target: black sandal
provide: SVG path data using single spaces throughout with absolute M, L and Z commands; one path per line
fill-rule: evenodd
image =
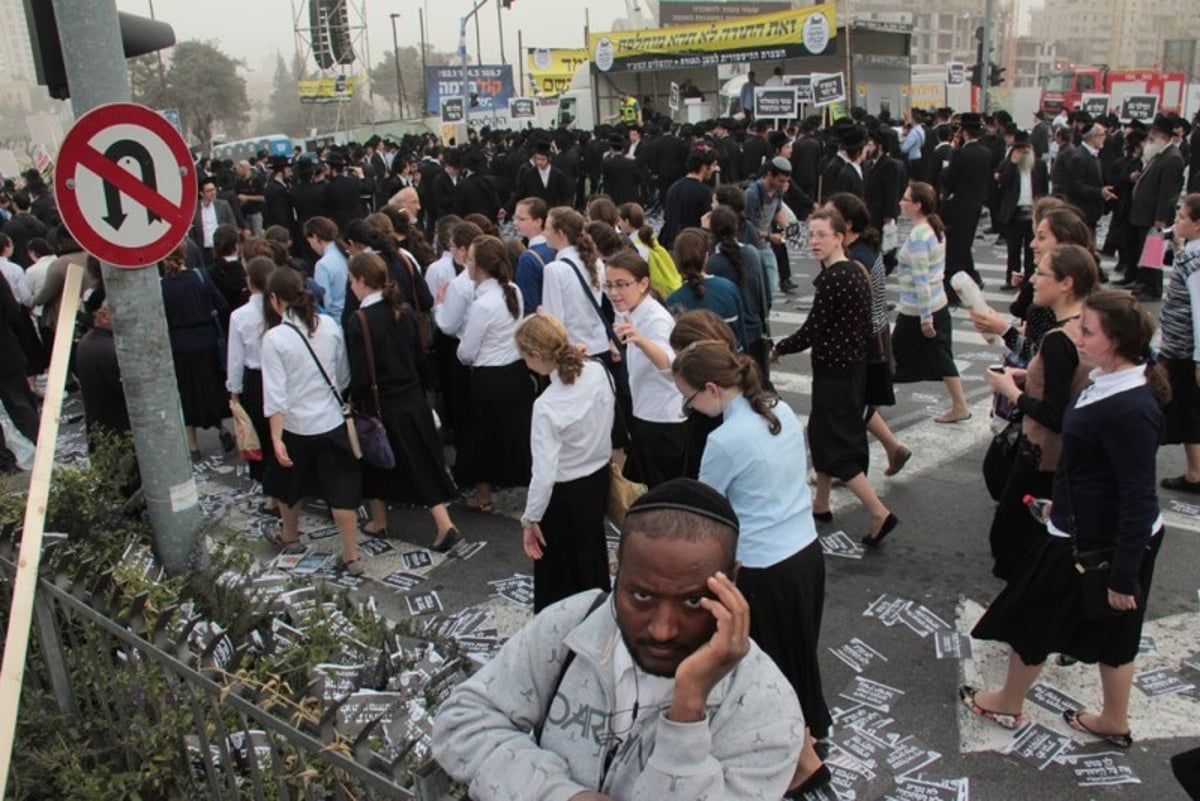
M 271 530 L 264 533 L 264 539 L 274 547 L 279 553 L 291 555 L 304 553 L 307 549 L 302 543 L 298 537 L 296 540 L 286 540 L 281 531 Z
M 1089 735 L 1122 749 L 1130 749 L 1133 743 L 1131 732 L 1119 733 L 1106 733 L 1094 730 L 1084 724 L 1080 718 L 1082 710 L 1067 709 L 1063 711 L 1062 716 L 1065 722 L 1075 731 Z

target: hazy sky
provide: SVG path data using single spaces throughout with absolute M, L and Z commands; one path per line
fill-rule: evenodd
M 287 58 L 295 51 L 295 10 L 304 26 L 308 22 L 307 0 L 117 0 L 118 9 L 148 16 L 151 3 L 156 17 L 173 25 L 178 40 L 193 39 L 216 40 L 226 53 L 245 60 L 248 66 L 257 69 L 265 56 L 280 50 Z M 585 8 L 590 13 L 593 31 L 611 30 L 613 19 L 626 14 L 626 0 L 512 0 L 512 8 L 503 12 L 504 45 L 508 63 L 515 63 L 519 28 L 526 47 L 584 47 Z M 353 9 L 365 8 L 367 36 L 371 61 L 376 63 L 392 46 L 391 13 L 398 13 L 397 33 L 401 47 L 419 44 L 418 8 L 425 8 L 427 34 L 431 47 L 450 52 L 457 50 L 459 19 L 473 7 L 470 0 L 349 0 Z M 483 63 L 499 63 L 496 0 L 489 0 L 479 13 Z M 468 45 L 472 61 L 475 55 L 475 29 L 473 21 L 468 27 Z

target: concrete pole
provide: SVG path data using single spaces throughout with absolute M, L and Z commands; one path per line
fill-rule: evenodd
M 980 72 L 979 103 L 979 112 L 985 115 L 988 111 L 988 101 L 993 27 L 993 21 L 995 14 L 995 0 L 985 0 L 985 6 L 982 37 L 981 44 L 983 57 Z
M 153 266 L 128 270 L 103 263 L 102 269 L 137 457 L 157 554 L 168 573 L 177 574 L 188 568 L 201 520 L 198 498 L 185 436 L 157 269 Z M 101 104 L 130 101 L 130 90 L 115 0 L 53 0 L 74 113 L 77 117 Z

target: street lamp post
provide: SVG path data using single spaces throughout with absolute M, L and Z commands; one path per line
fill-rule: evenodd
M 397 13 L 391 13 L 390 16 L 392 25 L 394 66 L 396 75 L 398 99 L 399 110 L 401 119 L 407 119 L 407 115 L 406 100 L 402 74 L 399 60 L 398 41 L 396 25 L 397 20 L 401 15 Z

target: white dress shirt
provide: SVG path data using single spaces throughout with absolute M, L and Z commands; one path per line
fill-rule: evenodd
M 611 433 L 615 400 L 605 368 L 597 362 L 587 361 L 573 384 L 564 383 L 556 370 L 550 377 L 550 384 L 533 405 L 531 432 L 532 471 L 523 520 L 539 522 L 545 513 L 555 484 L 572 481 L 591 475 L 609 463 L 611 456 Z
M 443 286 L 448 285 L 456 275 L 453 257 L 450 251 L 444 251 L 440 258 L 430 264 L 425 273 L 425 280 L 431 294 L 435 299 Z
M 435 304 L 433 311 L 434 320 L 439 329 L 449 337 L 459 337 L 463 330 L 468 310 L 473 301 L 475 293 L 475 285 L 465 268 L 449 282 L 447 291 L 442 303 Z
M 21 266 L 3 257 L 0 257 L 0 272 L 7 281 L 17 302 L 22 306 L 28 308 L 33 296 L 29 291 L 25 278 L 25 273 Z
M 55 260 L 56 256 L 48 255 L 40 258 L 27 269 L 24 274 L 25 285 L 31 299 L 39 294 L 44 285 L 49 267 Z M 42 313 L 42 306 L 33 308 L 34 315 L 40 317 Z
M 468 309 L 457 352 L 458 359 L 462 364 L 477 367 L 496 367 L 509 365 L 521 358 L 515 343 L 515 330 L 521 318 L 522 297 L 513 285 L 519 309 L 515 319 L 507 305 L 504 290 L 495 278 L 487 278 L 477 286 L 474 300 Z
M 674 382 L 670 365 L 675 356 L 669 341 L 675 321 L 668 311 L 650 295 L 646 295 L 638 305 L 628 316 L 629 321 L 635 326 L 640 336 L 663 350 L 668 356 L 668 368 L 660 371 L 638 346 L 630 344 L 625 351 L 634 417 L 647 422 L 664 423 L 678 423 L 685 419 L 682 407 L 682 399 Z
M 609 343 L 603 322 L 595 305 L 584 293 L 577 276 L 582 275 L 596 304 L 601 303 L 602 289 L 592 287 L 578 250 L 571 245 L 556 253 L 556 259 L 546 265 L 543 274 L 543 288 L 542 305 L 543 309 L 559 318 L 567 328 L 569 340 L 574 344 L 583 343 L 589 356 L 608 352 Z M 603 266 L 598 260 L 597 265 L 599 283 L 602 287 L 605 280 Z
M 1017 203 L 1017 208 L 1028 207 L 1033 207 L 1032 169 L 1019 169 L 1019 195 Z
M 257 292 L 252 294 L 247 302 L 233 312 L 230 317 L 227 350 L 227 377 L 226 388 L 230 393 L 239 394 L 243 391 L 243 372 L 245 368 L 262 369 L 262 341 L 266 331 L 262 293 Z
M 316 435 L 331 431 L 344 423 L 340 405 L 327 384 L 300 335 L 308 336 L 303 321 L 289 312 L 282 323 L 269 330 L 262 339 L 262 364 L 264 391 L 264 417 L 283 413 L 285 430 L 298 435 Z M 328 315 L 318 315 L 318 327 L 308 340 L 330 379 L 340 391 L 344 391 L 350 380 L 349 367 L 342 331 Z M 301 334 L 289 327 L 287 323 L 294 325 Z
M 218 226 L 218 221 L 215 204 L 211 203 L 205 204 L 201 202 L 201 216 L 203 240 L 203 247 L 208 248 L 212 248 L 215 231 Z

